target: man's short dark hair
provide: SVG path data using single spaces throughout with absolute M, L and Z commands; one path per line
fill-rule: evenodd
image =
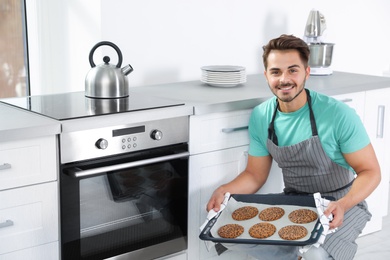
M 310 54 L 310 50 L 307 44 L 301 39 L 292 35 L 288 35 L 284 34 L 279 37 L 271 40 L 270 40 L 268 44 L 264 46 L 263 47 L 263 63 L 266 70 L 268 65 L 267 63 L 267 59 L 269 55 L 272 50 L 297 50 L 304 65 L 306 69 L 307 67 Z

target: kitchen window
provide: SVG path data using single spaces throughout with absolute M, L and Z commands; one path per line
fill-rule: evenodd
M 30 92 L 29 87 L 29 70 L 28 61 L 27 40 L 26 17 L 25 0 L 0 0 L 0 71 L 0 98 L 28 96 Z

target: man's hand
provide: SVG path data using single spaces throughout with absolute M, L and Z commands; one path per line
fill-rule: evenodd
M 339 201 L 331 201 L 328 206 L 324 212 L 325 216 L 329 217 L 330 213 L 331 214 L 333 215 L 333 219 L 329 224 L 330 229 L 334 229 L 341 226 L 343 223 L 345 211 L 344 207 L 343 207 Z
M 211 210 L 212 209 L 217 212 L 218 212 L 222 203 L 224 199 L 225 192 L 224 192 L 219 189 L 215 190 L 210 199 L 207 205 L 207 209 L 206 207 L 207 212 Z

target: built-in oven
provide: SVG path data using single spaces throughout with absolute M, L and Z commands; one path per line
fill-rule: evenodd
M 65 133 L 60 136 L 61 155 L 60 176 L 61 251 L 62 260 L 89 259 L 154 259 L 185 250 L 187 246 L 188 167 L 188 116 L 164 119 L 110 127 Z
M 192 107 L 178 101 L 139 94 L 132 91 L 127 98 L 107 99 L 93 99 L 86 97 L 84 92 L 72 92 L 67 93 L 7 99 L 5 103 L 57 120 L 61 122 L 61 132 L 59 136 L 59 170 L 61 249 L 61 260 L 92 259 L 154 259 L 172 254 L 176 255 L 187 248 L 188 163 L 189 115 L 193 113 Z

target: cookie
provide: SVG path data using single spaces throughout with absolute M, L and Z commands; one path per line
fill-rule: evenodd
M 279 207 L 270 207 L 261 211 L 259 215 L 259 218 L 264 221 L 273 221 L 281 218 L 285 213 L 284 209 L 283 209 Z
M 260 239 L 267 238 L 271 236 L 276 232 L 276 228 L 273 224 L 265 222 L 261 222 L 263 223 L 258 223 L 254 225 L 249 229 L 249 233 L 251 237 Z
M 302 226 L 296 225 L 290 225 L 282 228 L 278 231 L 279 237 L 285 240 L 295 240 L 300 239 L 306 236 L 308 232 L 306 228 Z
M 244 231 L 244 227 L 240 225 L 236 224 L 226 224 L 218 229 L 218 235 L 223 238 L 235 238 L 241 235 Z
M 309 223 L 314 221 L 317 220 L 318 216 L 317 213 L 311 210 L 307 209 L 299 209 L 291 212 L 288 216 L 289 220 L 294 223 L 301 224 Z
M 256 216 L 259 212 L 257 208 L 252 206 L 245 206 L 235 210 L 232 214 L 232 218 L 239 221 L 242 220 L 247 220 L 252 218 Z

